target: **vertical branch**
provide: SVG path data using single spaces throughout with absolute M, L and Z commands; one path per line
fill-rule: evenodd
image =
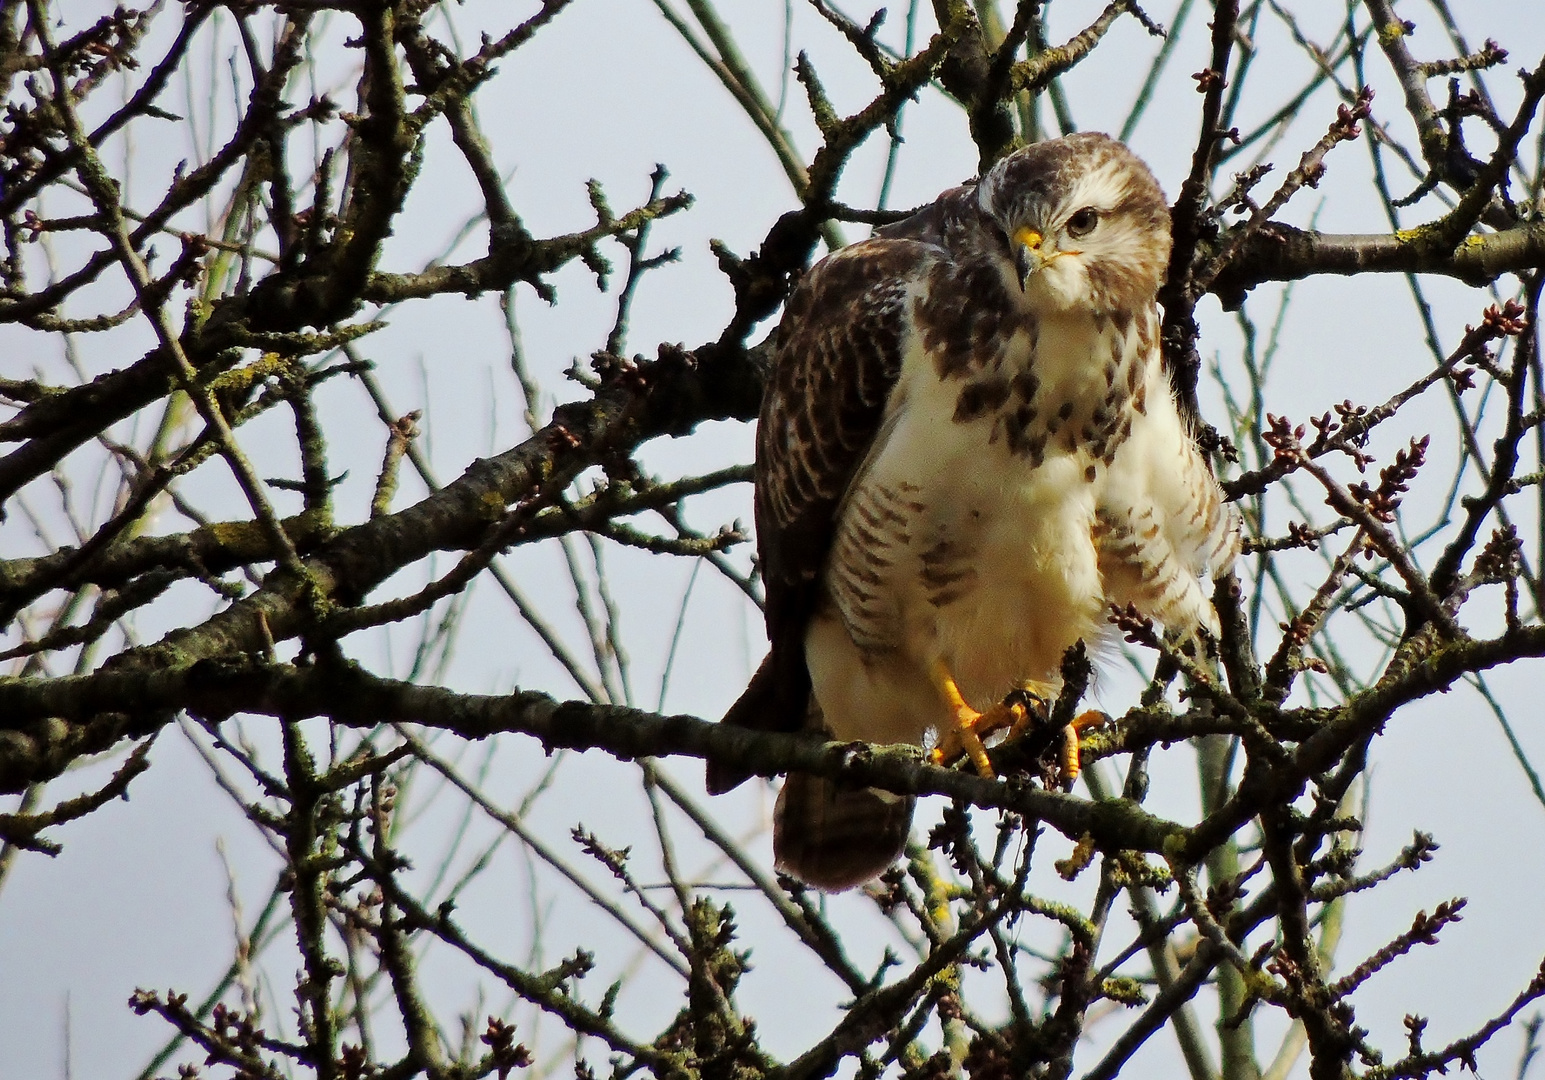
M 1192 269 L 1197 246 L 1203 234 L 1204 220 L 1220 143 L 1227 133 L 1219 129 L 1239 10 L 1239 0 L 1215 0 L 1212 24 L 1210 66 L 1195 76 L 1203 98 L 1200 127 L 1189 173 L 1178 194 L 1172 210 L 1173 246 L 1166 281 L 1158 296 L 1165 312 L 1161 336 L 1172 384 L 1186 416 L 1197 417 L 1196 388 L 1202 361 L 1195 345 L 1200 332 L 1193 309 L 1198 297 L 1192 284 Z
M 377 935 L 382 967 L 389 979 L 406 1036 L 409 1052 L 403 1064 L 436 1075 L 443 1065 L 443 1052 L 438 1032 L 431 1013 L 418 988 L 415 961 L 407 939 L 407 930 L 411 924 L 400 906 L 400 894 L 391 878 L 400 860 L 391 849 L 389 840 L 395 808 L 396 792 L 378 775 L 371 780 L 370 806 L 371 859 L 374 873 L 389 879 L 380 882 L 379 921 Z
M 1224 964 L 1216 972 L 1219 1018 L 1217 1027 L 1221 1056 L 1221 1075 L 1228 1080 L 1257 1080 L 1261 1072 L 1256 1057 L 1253 1021 L 1244 1009 L 1247 993 L 1244 975 L 1232 965 Z M 1204 816 L 1210 814 L 1228 800 L 1231 790 L 1228 769 L 1234 754 L 1235 736 L 1206 735 L 1197 738 L 1198 780 Z M 1219 898 L 1228 896 L 1241 871 L 1238 836 L 1231 836 L 1208 855 L 1206 866 L 1211 888 Z
M 285 774 L 290 804 L 281 829 L 286 855 L 294 880 L 291 892 L 291 909 L 305 973 L 297 987 L 299 1023 L 319 1080 L 336 1078 L 337 1023 L 332 1004 L 332 982 L 341 973 L 341 965 L 330 955 L 326 939 L 331 870 L 337 851 L 335 800 L 318 785 L 316 764 L 298 723 L 285 723 L 282 728 Z

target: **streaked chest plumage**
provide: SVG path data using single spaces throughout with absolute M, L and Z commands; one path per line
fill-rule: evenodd
M 914 739 L 943 720 L 935 696 L 927 693 L 919 677 L 938 661 L 953 672 L 966 699 L 982 709 L 1018 686 L 1054 684 L 1065 649 L 1081 638 L 1093 643 L 1105 634 L 1108 604 L 1129 601 L 1172 624 L 1199 621 L 1197 575 L 1205 571 L 1211 530 L 1171 519 L 1194 498 L 1165 479 L 1193 466 L 1212 483 L 1179 418 L 1157 355 L 1157 313 L 1151 306 L 1124 319 L 1080 310 L 1042 318 L 1022 309 L 1014 319 L 979 315 L 994 308 L 991 294 L 970 318 L 930 305 L 929 296 L 959 295 L 948 283 L 923 279 L 913 300 L 913 333 L 878 436 L 843 503 L 823 582 L 827 601 L 812 630 L 812 641 L 824 642 L 837 620 L 866 670 L 861 679 L 848 663 L 810 662 L 824 711 L 864 712 L 871 738 Z M 1183 564 L 1162 582 L 1144 564 L 1174 562 Z M 1160 612 L 1162 585 L 1178 591 L 1183 601 Z M 977 295 L 1002 283 L 977 277 Z

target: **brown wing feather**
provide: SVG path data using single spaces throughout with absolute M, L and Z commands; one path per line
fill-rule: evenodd
M 910 239 L 874 238 L 854 245 L 814 266 L 793 292 L 779 328 L 776 358 L 763 401 L 757 436 L 755 516 L 770 652 L 745 692 L 725 716 L 726 722 L 759 730 L 799 731 L 805 724 L 811 687 L 803 650 L 805 629 L 819 596 L 820 578 L 834 534 L 837 506 L 880 425 L 888 397 L 897 380 L 910 321 L 908 286 L 944 253 L 935 246 Z M 726 791 L 746 778 L 746 773 L 709 764 L 709 791 Z

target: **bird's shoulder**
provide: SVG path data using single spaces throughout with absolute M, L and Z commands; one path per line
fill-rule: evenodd
M 984 268 L 984 228 L 972 186 L 950 190 L 914 214 L 824 258 L 805 274 L 789 297 L 777 334 L 775 357 L 763 401 L 757 437 L 756 516 L 761 569 L 766 586 L 769 631 L 776 644 L 783 633 L 801 634 L 815 597 L 817 579 L 829 551 L 842 498 L 879 434 L 909 351 L 920 347 L 945 378 L 955 353 L 982 345 L 981 321 L 998 309 L 992 287 L 999 274 Z
M 831 253 L 806 272 L 791 293 L 778 330 L 772 401 L 779 401 L 776 390 L 806 391 L 810 378 L 820 382 L 822 374 L 856 378 L 872 389 L 876 373 L 893 382 L 906 335 L 914 330 L 932 337 L 956 331 L 956 323 L 1011 306 L 1001 282 L 999 239 L 977 203 L 974 184 L 951 189 L 905 218 L 877 230 L 873 236 Z

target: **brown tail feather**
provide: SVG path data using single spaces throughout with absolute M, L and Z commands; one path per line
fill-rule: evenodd
M 759 731 L 796 732 L 805 726 L 810 692 L 808 675 L 805 671 L 802 651 L 780 666 L 777 652 L 770 652 L 756 671 L 746 689 L 723 717 L 722 723 Z M 706 766 L 706 785 L 711 795 L 722 794 L 738 786 L 752 775 L 751 771 L 710 760 Z
M 824 778 L 796 773 L 789 774 L 775 805 L 773 843 L 777 868 L 822 890 L 839 891 L 861 884 L 881 874 L 902 852 L 909 834 L 915 799 L 871 788 L 844 787 Z

